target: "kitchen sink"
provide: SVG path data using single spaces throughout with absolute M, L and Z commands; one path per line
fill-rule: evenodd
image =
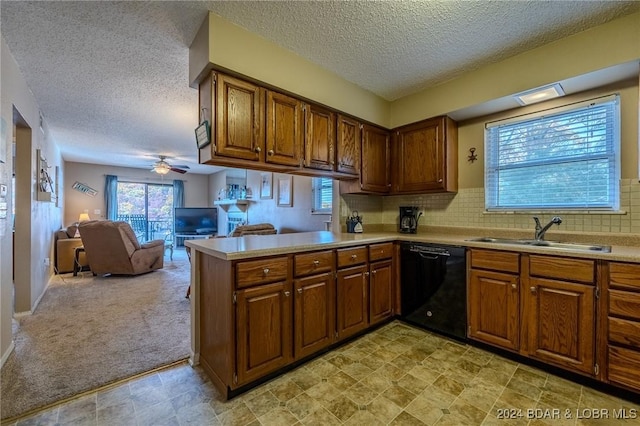
M 563 242 L 528 239 L 514 239 L 504 238 L 482 237 L 470 239 L 466 241 L 475 242 L 480 242 L 498 244 L 508 244 L 528 246 L 536 246 L 561 250 L 582 251 L 594 251 L 606 253 L 611 252 L 611 247 L 607 245 L 598 245 L 578 243 L 571 243 Z

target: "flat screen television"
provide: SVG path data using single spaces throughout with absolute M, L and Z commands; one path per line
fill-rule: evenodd
M 196 208 L 190 208 L 185 207 L 181 208 L 175 208 L 174 213 L 174 233 L 177 235 L 209 235 L 217 233 L 218 223 L 218 212 L 216 207 Z

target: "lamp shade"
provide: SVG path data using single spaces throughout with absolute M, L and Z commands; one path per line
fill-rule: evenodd
M 88 213 L 81 213 L 79 216 L 78 222 L 89 221 L 90 219 Z

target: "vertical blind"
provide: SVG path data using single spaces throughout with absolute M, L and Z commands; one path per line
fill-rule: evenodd
M 485 134 L 485 200 L 487 210 L 544 209 L 596 209 L 615 210 L 619 208 L 619 193 L 620 161 L 619 157 L 620 133 L 619 96 L 613 95 L 606 97 L 497 122 L 487 124 Z
M 332 207 L 332 192 L 333 182 L 331 178 L 313 178 L 312 185 L 313 196 L 312 207 L 312 211 L 318 213 L 331 213 Z

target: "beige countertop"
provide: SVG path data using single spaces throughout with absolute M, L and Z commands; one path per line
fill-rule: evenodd
M 415 234 L 403 234 L 396 232 L 382 232 L 354 234 L 323 231 L 269 235 L 255 235 L 231 238 L 219 238 L 185 241 L 186 246 L 209 255 L 226 260 L 235 260 L 267 256 L 347 247 L 364 244 L 372 244 L 381 242 L 398 241 L 431 243 L 500 250 L 583 258 L 636 262 L 640 263 L 640 246 L 623 244 L 637 244 L 636 238 L 625 236 L 620 237 L 614 236 L 609 240 L 604 236 L 577 236 L 565 235 L 547 239 L 555 241 L 585 242 L 611 245 L 611 253 L 592 251 L 577 251 L 544 247 L 467 241 L 470 239 L 490 235 L 500 237 L 507 237 L 504 231 L 498 234 L 487 234 L 488 230 L 471 230 L 464 228 L 434 228 L 426 231 Z M 521 232 L 513 231 L 508 237 L 522 238 Z

